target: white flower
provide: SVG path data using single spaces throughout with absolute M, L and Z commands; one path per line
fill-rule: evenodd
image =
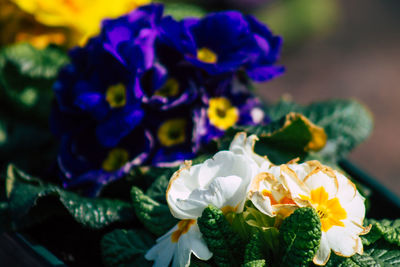
M 242 212 L 251 180 L 255 177 L 259 169 L 257 163 L 246 154 L 229 151 L 221 151 L 214 155 L 213 159 L 208 159 L 204 163 L 192 166 L 191 167 L 189 162 L 173 175 L 168 186 L 166 195 L 168 204 L 171 212 L 173 216 L 181 220 L 179 223 L 166 234 L 157 240 L 157 244 L 146 253 L 146 259 L 155 261 L 155 266 L 168 266 L 173 257 L 173 266 L 188 266 L 190 263 L 190 258 L 192 253 L 200 259 L 205 260 L 210 259 L 212 255 L 203 239 L 197 224 L 197 218 L 200 217 L 204 209 L 211 204 L 221 209 L 224 213 L 231 212 Z
M 259 168 L 263 170 L 267 170 L 271 165 L 271 163 L 266 156 L 263 157 L 259 155 L 254 152 L 254 147 L 257 140 L 258 142 L 258 138 L 256 135 L 252 135 L 248 137 L 247 136 L 245 132 L 239 132 L 241 133 L 237 133 L 233 141 L 231 142 L 229 150 L 235 153 L 236 154 L 240 154 L 245 156 L 255 161 L 259 167 Z
M 314 207 L 320 217 L 322 234 L 320 247 L 315 256 L 313 262 L 318 265 L 325 265 L 328 260 L 332 249 L 338 255 L 346 257 L 350 257 L 356 253 L 363 254 L 363 247 L 359 235 L 367 233 L 370 228 L 362 226 L 365 213 L 364 199 L 359 193 L 353 183 L 343 175 L 338 172 L 315 161 L 310 161 L 302 164 L 291 164 L 271 167 L 267 173 L 261 174 L 253 181 L 249 195 L 254 205 L 262 212 L 270 216 L 274 216 L 279 213 L 286 215 L 290 214 L 290 208 L 309 206 Z

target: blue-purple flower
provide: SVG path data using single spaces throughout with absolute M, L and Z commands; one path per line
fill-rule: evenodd
M 240 13 L 235 11 L 224 12 L 212 13 L 201 19 L 190 18 L 177 22 L 170 17 L 165 18 L 161 21 L 162 37 L 166 43 L 181 53 L 185 60 L 191 63 L 195 66 L 206 71 L 210 75 L 218 75 L 232 73 L 242 69 L 248 72 L 249 76 L 256 81 L 266 81 L 284 72 L 283 67 L 274 66 L 279 54 L 281 45 L 281 37 L 273 36 L 266 26 L 262 25 L 252 16 L 244 16 Z M 263 75 L 262 71 L 268 72 Z
M 52 129 L 62 140 L 58 161 L 65 187 L 85 187 L 91 195 L 96 195 L 104 185 L 122 177 L 134 166 L 142 165 L 165 166 L 177 165 L 186 159 L 193 158 L 202 146 L 222 136 L 228 128 L 238 125 L 252 125 L 267 122 L 260 101 L 252 95 L 238 77 L 247 72 L 248 77 L 257 81 L 269 79 L 281 73 L 284 69 L 275 66 L 282 40 L 272 35 L 267 28 L 254 19 L 232 11 L 211 14 L 203 19 L 187 19 L 177 22 L 171 17 L 162 15 L 163 7 L 159 4 L 152 4 L 138 9 L 129 14 L 113 20 L 105 20 L 100 34 L 92 39 L 83 47 L 73 49 L 70 53 L 71 63 L 62 70 L 54 87 L 57 102 L 52 115 Z

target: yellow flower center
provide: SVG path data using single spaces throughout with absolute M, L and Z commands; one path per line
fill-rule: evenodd
M 177 80 L 173 78 L 169 79 L 168 79 L 162 87 L 155 92 L 155 95 L 159 96 L 168 97 L 172 97 L 178 95 L 179 91 L 179 84 Z
M 218 58 L 216 53 L 215 53 L 211 50 L 205 47 L 204 47 L 197 50 L 197 59 L 202 62 L 212 64 L 216 63 Z
M 230 101 L 224 97 L 217 97 L 215 98 L 211 98 L 209 102 L 209 107 L 207 111 L 208 117 L 211 124 L 218 128 L 222 130 L 226 130 L 232 126 L 238 121 L 239 117 L 239 112 L 237 108 L 231 105 Z
M 339 226 L 344 227 L 344 223 L 341 221 L 347 218 L 347 213 L 342 207 L 340 203 L 338 198 L 334 198 L 328 199 L 329 195 L 323 187 L 319 187 L 311 191 L 310 197 L 302 197 L 305 199 L 309 200 L 316 209 L 321 221 L 321 227 L 322 231 L 326 232 L 333 226 Z
M 191 219 L 187 219 L 185 220 L 181 220 L 178 224 L 178 229 L 172 233 L 171 238 L 172 242 L 174 243 L 178 242 L 178 241 L 181 236 L 182 235 L 187 233 L 192 225 L 195 224 L 196 220 Z
M 124 166 L 127 161 L 128 163 L 129 157 L 129 152 L 124 149 L 118 148 L 117 148 L 110 150 L 106 158 L 102 163 L 102 167 L 105 171 L 109 171 L 109 172 L 117 170 Z
M 106 99 L 109 104 L 112 108 L 117 108 L 125 106 L 126 102 L 126 88 L 121 82 L 120 84 L 114 85 L 109 87 L 106 92 Z
M 186 120 L 184 119 L 172 119 L 163 123 L 159 128 L 157 134 L 159 140 L 162 145 L 168 147 L 183 143 L 185 142 L 186 137 L 185 132 L 186 124 Z

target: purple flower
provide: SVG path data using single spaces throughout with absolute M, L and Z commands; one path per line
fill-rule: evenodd
M 278 58 L 279 52 L 281 45 L 281 38 L 273 36 L 268 29 L 251 16 L 245 17 L 240 12 L 230 11 L 225 12 L 212 13 L 202 19 L 185 19 L 180 22 L 176 22 L 170 17 L 164 18 L 161 22 L 161 38 L 165 44 L 170 46 L 179 51 L 184 59 L 199 68 L 204 70 L 210 75 L 219 75 L 229 73 L 233 73 L 241 69 L 248 71 L 251 78 L 257 81 L 264 81 L 275 77 L 283 72 L 283 68 L 273 66 Z M 265 74 L 261 73 L 264 70 L 268 72 Z

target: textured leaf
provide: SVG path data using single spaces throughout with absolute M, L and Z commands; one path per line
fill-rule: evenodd
M 326 266 L 329 267 L 367 267 L 371 266 L 380 267 L 391 267 L 400 266 L 400 249 L 396 246 L 390 244 L 383 240 L 380 240 L 369 246 L 364 247 L 364 251 L 363 255 L 356 254 L 349 258 L 342 257 L 335 255 L 333 252 Z
M 312 260 L 319 247 L 321 236 L 321 223 L 318 215 L 314 209 L 309 207 L 297 209 L 295 212 L 284 220 L 280 228 L 280 245 L 283 252 L 282 255 L 282 261 L 281 266 L 308 266 Z
M 239 266 L 240 262 L 242 262 L 243 256 L 244 245 L 238 234 L 236 234 L 220 209 L 213 206 L 208 206 L 203 212 L 201 217 L 199 217 L 197 222 L 201 232 L 211 252 L 213 252 L 213 261 L 219 266 Z
M 53 215 L 59 215 L 66 211 L 77 222 L 85 227 L 93 229 L 101 229 L 113 223 L 126 223 L 135 221 L 134 211 L 131 204 L 117 200 L 105 199 L 95 199 L 83 197 L 71 192 L 66 191 L 54 185 L 47 184 L 38 179 L 29 176 L 11 165 L 8 168 L 6 183 L 6 192 L 8 200 L 9 211 L 13 224 L 13 228 L 17 228 L 27 226 L 44 220 Z
M 367 224 L 372 224 L 372 227 L 370 231 L 367 235 L 362 236 L 363 244 L 369 245 L 375 242 L 381 238 L 385 239 L 389 243 L 400 246 L 400 219 L 395 220 L 393 221 L 385 219 L 380 221 L 372 220 L 374 219 L 369 219 Z
M 261 267 L 266 266 L 266 264 L 263 253 L 262 252 L 262 246 L 264 245 L 262 241 L 261 235 L 258 234 L 260 233 L 256 233 L 251 236 L 249 243 L 246 246 L 245 250 L 243 267 Z
M 258 153 L 262 155 L 268 155 L 268 157 L 273 163 L 278 164 L 286 163 L 296 157 L 305 157 L 308 150 L 319 150 L 326 144 L 326 135 L 323 129 L 311 123 L 307 118 L 300 114 L 290 113 L 265 126 L 238 127 L 232 130 L 228 131 L 225 138 L 220 143 L 219 149 L 227 149 L 233 137 L 237 132 L 244 131 L 250 134 L 254 134 L 258 136 L 260 140 L 256 143 L 255 150 Z
M 140 230 L 125 230 L 117 229 L 112 232 L 107 234 L 102 238 L 101 243 L 101 248 L 103 261 L 106 266 L 114 267 L 121 266 L 152 266 L 151 262 L 145 260 L 143 256 L 151 247 L 154 244 L 155 240 L 154 238 L 145 232 Z
M 177 224 L 178 220 L 172 216 L 168 207 L 166 204 L 159 203 L 143 193 L 140 189 L 136 187 L 132 187 L 131 194 L 134 208 L 137 218 L 143 223 L 147 230 L 154 234 L 158 236 L 165 234 L 172 227 Z
M 333 100 L 320 102 L 305 106 L 298 105 L 292 102 L 283 100 L 269 109 L 268 113 L 273 121 L 291 112 L 295 112 L 303 114 L 314 123 L 319 126 L 324 128 L 328 138 L 326 146 L 318 154 L 330 162 L 336 162 L 341 158 L 347 155 L 350 150 L 363 141 L 370 135 L 373 125 L 373 121 L 370 113 L 363 105 L 356 101 L 352 100 Z

